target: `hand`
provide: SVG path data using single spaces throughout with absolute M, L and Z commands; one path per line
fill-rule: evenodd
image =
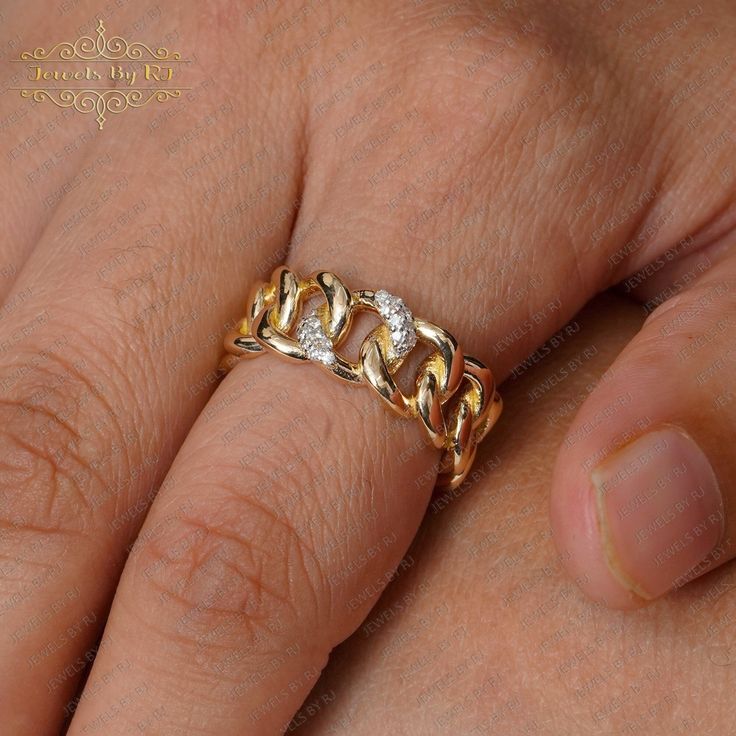
M 462 497 L 434 500 L 398 576 L 353 636 L 333 652 L 325 672 L 298 712 L 288 732 L 304 736 L 391 734 L 441 736 L 449 733 L 477 736 L 489 733 L 582 736 L 641 733 L 651 736 L 729 733 L 734 721 L 733 690 L 736 679 L 736 653 L 732 628 L 736 605 L 733 595 L 734 566 L 724 566 L 680 592 L 642 610 L 621 614 L 586 600 L 565 573 L 550 537 L 547 509 L 550 473 L 561 433 L 567 430 L 573 417 L 569 409 L 601 375 L 642 324 L 638 311 L 622 298 L 601 297 L 576 318 L 577 332 L 533 367 L 503 386 L 508 413 L 478 458 L 478 468 L 494 467 Z M 592 348 L 596 349 L 587 364 L 533 402 L 533 392 Z
M 491 4 L 459 14 L 446 3 L 369 6 L 326 2 L 303 14 L 296 5 L 208 3 L 182 8 L 176 18 L 151 15 L 136 1 L 114 12 L 109 21 L 180 39 L 196 52 L 191 95 L 165 109 L 133 112 L 99 135 L 87 119 L 3 94 L 5 269 L 1 416 L 7 457 L 0 476 L 3 569 L 2 718 L 16 734 L 55 733 L 64 712 L 76 711 L 69 734 L 190 731 L 276 733 L 298 708 L 332 649 L 361 623 L 412 539 L 431 494 L 436 456 L 414 424 L 394 421 L 365 391 L 350 391 L 310 366 L 299 370 L 269 357 L 234 370 L 211 397 L 224 326 L 241 315 L 245 288 L 283 260 L 300 272 L 329 267 L 355 286 L 380 286 L 403 296 L 417 314 L 449 327 L 469 353 L 487 357 L 500 378 L 569 320 L 593 294 L 644 269 L 644 297 L 693 282 L 652 316 L 574 422 L 553 491 L 553 521 L 563 556 L 587 591 L 613 605 L 630 605 L 655 590 L 634 559 L 619 560 L 627 529 L 610 524 L 609 560 L 604 556 L 588 472 L 627 440 L 667 424 L 677 425 L 702 446 L 724 490 L 729 488 L 730 460 L 719 440 L 734 424 L 724 393 L 728 369 L 711 368 L 729 334 L 729 240 L 734 188 L 725 129 L 734 98 L 716 99 L 734 38 L 734 13 L 724 0 L 681 22 L 687 4 L 668 4 L 646 19 L 629 0 L 604 13 L 589 3 L 550 9 L 547 3 Z M 94 9 L 80 4 L 71 11 L 8 5 L 3 23 L 31 48 L 75 33 Z M 655 34 L 677 22 L 693 45 L 674 74 L 672 46 Z M 706 519 L 705 535 L 672 556 L 688 569 L 723 529 Z M 662 367 L 650 356 L 677 355 L 693 334 L 701 347 Z M 717 497 L 702 483 L 704 494 L 689 507 L 715 513 Z M 82 698 L 67 705 L 95 651 L 97 656 Z M 669 561 L 655 587 L 667 588 L 683 576 Z M 709 479 L 698 453 L 683 473 Z M 9 87 L 19 65 L 2 60 Z M 94 646 L 114 594 L 104 637 Z M 719 395 L 724 408 L 701 409 Z M 717 561 L 733 556 L 726 544 Z

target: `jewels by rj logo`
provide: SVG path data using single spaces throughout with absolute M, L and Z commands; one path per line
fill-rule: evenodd
M 22 97 L 38 102 L 49 101 L 61 108 L 72 108 L 81 113 L 95 113 L 98 129 L 102 130 L 109 114 L 117 114 L 132 108 L 140 108 L 152 101 L 162 102 L 180 97 L 182 92 L 188 88 L 173 84 L 181 64 L 189 63 L 179 53 L 162 47 L 153 48 L 143 42 L 131 42 L 119 36 L 107 37 L 104 23 L 99 19 L 96 29 L 96 37 L 82 36 L 73 42 L 59 42 L 47 51 L 41 47 L 22 53 L 17 61 L 28 62 L 28 74 L 25 85 L 19 89 Z M 59 83 L 83 83 L 75 86 L 58 85 Z
M 53 80 L 58 81 L 85 80 L 101 80 L 106 77 L 99 71 L 86 66 L 81 70 L 74 71 L 54 69 L 45 69 L 37 65 L 33 67 L 29 67 L 30 73 L 29 81 Z M 174 74 L 173 67 L 163 67 L 159 65 L 144 64 L 141 73 L 141 78 L 147 81 L 153 80 L 158 81 L 172 81 Z M 129 86 L 134 86 L 139 78 L 138 70 L 126 70 L 120 65 L 111 65 L 106 76 L 110 81 L 120 81 Z

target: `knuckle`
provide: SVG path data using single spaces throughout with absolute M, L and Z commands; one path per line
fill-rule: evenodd
M 59 531 L 63 529 L 73 530 L 83 523 L 83 516 L 72 513 L 74 503 L 79 501 L 80 475 L 85 470 L 74 456 L 63 451 L 63 445 L 73 443 L 74 439 L 66 427 L 53 443 L 43 436 L 34 432 L 48 421 L 47 416 L 34 411 L 24 417 L 29 426 L 24 429 L 12 425 L 18 416 L 19 408 L 4 401 L 0 406 L 0 421 L 4 455 L 0 473 L 0 493 L 3 497 L 2 512 L 12 527 L 33 527 Z M 88 506 L 84 502 L 82 510 Z
M 107 497 L 112 486 L 103 473 L 113 456 L 125 449 L 126 443 L 121 441 L 118 421 L 99 385 L 90 379 L 84 359 L 74 360 L 57 351 L 43 351 L 23 363 L 17 363 L 1 373 L 0 381 L 3 391 L 0 400 L 0 432 L 4 446 L 4 457 L 0 469 L 0 512 L 11 527 L 75 533 L 89 529 L 94 511 Z
M 437 94 L 456 96 L 461 105 L 452 105 L 451 110 L 466 110 L 474 120 L 479 110 L 490 111 L 489 101 L 513 88 L 516 98 L 520 89 L 531 88 L 557 77 L 567 78 L 572 61 L 570 47 L 558 42 L 559 31 L 553 31 L 553 20 L 541 13 L 525 12 L 521 13 L 511 8 L 505 10 L 482 10 L 443 17 L 437 16 L 430 19 L 432 44 L 424 51 L 432 62 L 420 66 L 429 70 L 429 75 L 439 83 Z
M 166 635 L 192 642 L 201 642 L 212 630 L 227 627 L 240 643 L 244 639 L 254 646 L 266 636 L 270 637 L 275 631 L 286 630 L 292 633 L 311 629 L 320 616 L 321 576 L 313 555 L 295 529 L 278 512 L 235 489 L 227 489 L 219 483 L 215 494 L 209 485 L 202 501 L 183 503 L 179 513 L 159 530 L 135 545 L 132 557 L 136 583 L 144 587 L 144 597 L 152 596 L 172 612 L 162 624 Z

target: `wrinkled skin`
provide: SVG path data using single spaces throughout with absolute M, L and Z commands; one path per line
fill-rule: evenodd
M 595 392 L 584 389 L 564 416 L 574 437 L 599 408 L 627 390 L 636 394 L 623 410 L 560 455 L 551 491 L 553 528 L 562 563 L 588 596 L 604 605 L 633 609 L 641 604 L 611 576 L 599 547 L 583 460 L 617 443 L 641 421 L 682 423 L 707 451 L 724 489 L 735 487 L 731 450 L 722 441 L 735 424 L 728 390 L 729 366 L 704 383 L 692 380 L 720 357 L 718 345 L 733 344 L 734 321 L 726 319 L 719 342 L 663 372 L 660 359 L 732 312 L 734 193 L 736 189 L 729 129 L 736 98 L 724 92 L 736 30 L 736 14 L 728 0 L 714 0 L 694 11 L 678 0 L 638 15 L 639 3 L 467 2 L 191 2 L 170 10 L 133 1 L 105 8 L 105 24 L 117 34 L 155 39 L 195 59 L 181 73 L 190 89 L 181 101 L 124 113 L 99 133 L 90 117 L 19 99 L 25 66 L 11 61 L 21 51 L 92 32 L 99 7 L 87 2 L 50 6 L 9 1 L 2 9 L 2 253 L 0 535 L 2 627 L 0 638 L 0 721 L 17 736 L 53 734 L 73 715 L 68 733 L 265 734 L 281 732 L 312 688 L 334 647 L 359 628 L 410 545 L 430 500 L 437 457 L 415 424 L 390 417 L 366 389 L 352 390 L 311 366 L 295 367 L 270 356 L 238 365 L 216 389 L 223 331 L 240 317 L 249 284 L 285 261 L 301 273 L 331 269 L 356 288 L 381 286 L 405 298 L 415 313 L 449 328 L 467 352 L 489 361 L 500 380 L 596 294 L 660 260 L 630 291 L 653 307 L 665 298 Z M 540 629 L 522 625 L 556 590 L 570 593 L 554 614 L 576 607 L 588 632 L 604 620 L 611 637 L 602 646 L 627 658 L 620 670 L 647 674 L 626 652 L 651 645 L 646 633 L 628 640 L 629 618 L 584 605 L 573 583 L 558 581 L 540 483 L 550 483 L 557 430 L 549 433 L 534 401 L 528 431 L 514 437 L 515 406 L 508 408 L 504 441 L 542 464 L 531 489 L 504 497 L 496 481 L 429 523 L 428 534 L 482 498 L 503 498 L 511 514 L 525 496 L 534 508 L 510 530 L 509 544 L 540 541 L 498 585 L 539 583 L 505 609 L 496 587 L 485 587 L 489 609 L 470 603 L 465 584 L 427 574 L 427 585 L 458 591 L 436 599 L 466 605 L 467 639 L 450 650 L 505 647 L 528 656 L 489 670 L 500 678 L 484 698 L 502 703 L 529 688 L 508 722 L 554 719 L 547 732 L 588 732 L 594 696 L 577 699 L 574 690 L 603 671 L 624 687 L 619 670 L 603 670 L 596 653 L 558 683 L 575 705 L 550 704 L 553 680 L 532 675 L 576 656 L 587 640 L 563 634 L 540 653 Z M 652 651 L 659 695 L 705 723 L 730 715 L 678 688 L 677 669 L 714 686 L 705 644 L 697 665 Z M 727 623 L 715 602 L 660 640 L 688 652 L 710 637 L 721 652 Z M 708 592 L 712 575 L 635 619 L 651 629 Z M 485 576 L 506 553 L 499 540 L 473 558 L 472 575 Z M 662 325 L 704 303 L 696 318 L 663 338 Z M 405 706 L 408 723 L 436 717 Z M 511 447 L 506 469 L 530 457 Z M 717 564 L 734 556 L 728 532 Z M 643 700 L 606 718 L 641 713 Z M 383 657 L 375 634 L 370 655 L 378 665 Z M 620 348 L 619 332 L 603 331 Z
M 477 460 L 485 475 L 461 498 L 436 497 L 398 576 L 355 634 L 335 651 L 323 676 L 293 721 L 294 734 L 475 734 L 496 733 L 557 735 L 728 733 L 736 715 L 731 695 L 736 677 L 734 567 L 724 566 L 659 602 L 635 612 L 617 612 L 590 602 L 566 574 L 550 537 L 547 509 L 551 469 L 561 433 L 571 422 L 570 406 L 589 390 L 642 323 L 638 311 L 619 299 L 600 298 L 574 321 L 579 331 L 547 355 L 542 364 L 506 383 L 507 416 L 498 428 L 495 442 Z M 590 361 L 539 400 L 532 399 L 534 389 L 592 347 L 598 351 Z

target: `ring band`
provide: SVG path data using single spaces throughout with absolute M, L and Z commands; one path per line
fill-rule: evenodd
M 219 365 L 223 373 L 229 371 L 239 359 L 256 357 L 269 350 L 294 361 L 310 361 L 350 384 L 371 386 L 391 409 L 403 417 L 418 418 L 432 444 L 442 451 L 436 487 L 449 490 L 459 487 L 469 471 L 479 443 L 491 429 L 501 413 L 502 401 L 489 368 L 475 358 L 464 356 L 453 336 L 433 323 L 414 317 L 401 299 L 383 290 L 349 290 L 340 278 L 331 272 L 321 271 L 303 279 L 285 265 L 273 271 L 271 281 L 258 284 L 251 293 L 246 316 L 225 338 L 226 354 Z M 367 334 L 360 345 L 358 363 L 353 363 L 336 351 L 347 336 L 355 313 L 368 310 L 378 315 L 382 321 Z M 396 383 L 395 374 L 419 340 L 432 350 L 417 368 L 413 394 L 405 395 Z M 302 310 L 307 301 L 320 294 L 325 301 L 302 317 Z

